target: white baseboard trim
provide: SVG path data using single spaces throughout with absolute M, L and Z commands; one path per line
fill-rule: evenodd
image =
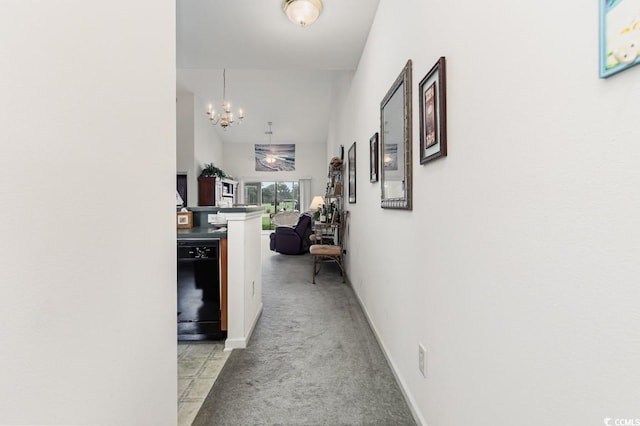
M 247 344 L 247 340 L 244 338 L 237 338 L 233 339 L 226 339 L 225 342 L 225 346 L 224 350 L 242 349 L 246 348 Z
M 225 346 L 224 350 L 241 349 L 246 348 L 259 318 L 261 315 L 263 308 L 263 303 L 261 303 L 257 312 L 254 318 L 247 334 L 245 337 L 241 338 L 225 339 Z
M 382 352 L 390 367 L 392 372 L 408 405 L 414 419 L 418 426 L 427 426 L 427 424 L 420 413 L 417 409 L 417 405 L 411 394 L 407 392 L 405 384 L 397 372 L 397 369 L 394 363 L 390 357 L 386 348 L 378 333 L 377 329 L 372 321 L 370 316 L 359 295 L 348 279 L 348 283 L 352 288 L 360 306 L 364 313 L 367 321 L 378 343 L 382 350 Z
M 249 330 L 247 334 L 246 339 L 247 343 L 248 343 L 251 337 L 258 320 L 260 317 L 262 313 L 263 309 L 263 303 L 261 302 L 258 310 L 253 320 Z

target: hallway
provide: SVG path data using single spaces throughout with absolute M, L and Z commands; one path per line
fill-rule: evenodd
M 262 236 L 263 270 L 263 295 L 264 309 L 247 349 L 233 351 L 216 380 L 193 424 L 198 425 L 249 425 L 253 424 L 280 425 L 331 425 L 378 424 L 411 425 L 416 424 L 350 286 L 341 283 L 341 278 L 335 265 L 324 265 L 317 278 L 317 285 L 311 285 L 311 262 L 309 256 L 284 256 L 268 250 L 268 233 Z

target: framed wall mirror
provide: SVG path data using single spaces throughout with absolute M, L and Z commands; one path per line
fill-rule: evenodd
M 382 160 L 380 170 L 381 192 L 381 208 L 387 208 L 412 210 L 412 97 L 411 93 L 412 83 L 412 61 L 409 60 L 381 102 L 380 111 L 381 126 L 380 137 L 380 147 Z

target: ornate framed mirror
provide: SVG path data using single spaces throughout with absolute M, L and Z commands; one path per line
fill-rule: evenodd
M 381 165 L 380 170 L 381 192 L 381 208 L 387 208 L 412 210 L 412 61 L 409 60 L 381 102 L 380 111 L 381 128 L 380 135 Z

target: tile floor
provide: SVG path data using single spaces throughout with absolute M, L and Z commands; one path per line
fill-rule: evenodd
M 190 426 L 225 362 L 232 351 L 224 351 L 224 342 L 178 342 L 178 426 Z

